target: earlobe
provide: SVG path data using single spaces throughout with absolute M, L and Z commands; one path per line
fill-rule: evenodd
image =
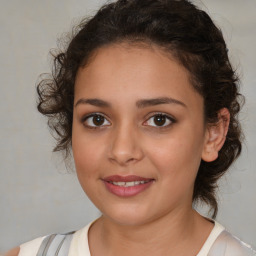
M 224 144 L 225 142 L 230 120 L 230 114 L 227 108 L 221 108 L 223 109 L 219 110 L 218 117 L 218 122 L 214 124 L 209 124 L 206 131 L 205 137 L 205 141 L 203 150 L 202 155 L 202 160 L 209 162 L 216 160 L 218 157 L 218 153 Z

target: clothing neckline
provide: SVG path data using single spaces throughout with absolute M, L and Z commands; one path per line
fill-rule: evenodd
M 208 237 L 205 242 L 201 248 L 199 252 L 196 256 L 203 256 L 208 255 L 209 252 L 212 246 L 216 240 L 217 238 L 225 229 L 223 226 L 214 220 L 210 220 L 214 222 L 214 226 Z
M 71 244 L 68 256 L 90 256 L 89 243 L 88 238 L 88 234 L 89 230 L 92 225 L 96 220 L 94 220 L 87 225 L 83 228 L 75 232 Z M 221 232 L 226 229 L 223 226 L 217 222 L 213 220 L 210 220 L 214 222 L 214 226 L 208 237 L 205 242 L 196 256 L 204 256 L 208 254 L 212 246 Z

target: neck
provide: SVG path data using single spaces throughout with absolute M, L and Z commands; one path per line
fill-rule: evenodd
M 176 209 L 175 211 L 153 221 L 134 226 L 125 226 L 114 222 L 107 217 L 103 216 L 94 224 L 94 233 L 92 228 L 92 235 L 90 241 L 90 248 L 93 247 L 93 234 L 97 234 L 98 252 L 101 248 L 101 253 L 99 252 L 92 255 L 96 255 L 138 255 L 183 255 L 187 255 L 187 253 L 191 251 L 190 255 L 196 255 L 212 229 L 212 224 L 209 228 L 209 223 L 196 212 L 192 209 Z M 196 235 L 198 232 L 202 235 L 201 239 Z M 195 245 L 196 242 L 199 245 Z

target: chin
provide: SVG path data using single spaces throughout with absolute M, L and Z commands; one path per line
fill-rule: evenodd
M 122 209 L 118 209 L 112 208 L 112 212 L 103 212 L 103 216 L 113 222 L 119 225 L 126 226 L 140 226 L 152 221 L 154 218 L 154 216 L 151 216 L 149 211 L 148 210 L 136 209 L 127 209 L 127 207 L 123 207 Z

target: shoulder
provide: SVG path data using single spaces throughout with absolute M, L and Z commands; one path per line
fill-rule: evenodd
M 71 240 L 74 232 L 69 232 L 71 233 L 63 234 L 54 234 L 38 238 L 23 244 L 20 247 L 20 251 L 18 255 L 19 256 L 33 256 L 38 255 L 36 256 L 45 255 L 55 255 L 55 253 L 60 253 L 61 256 L 63 252 L 68 252 Z
M 45 237 L 42 237 L 38 238 L 20 245 L 20 246 L 13 249 L 4 254 L 4 256 L 34 256 L 36 255 L 39 248 L 41 244 Z
M 254 251 L 252 247 L 241 241 L 241 240 L 234 236 L 230 233 L 228 231 L 224 230 L 217 238 L 210 250 L 209 256 L 223 256 L 256 256 L 256 251 Z
M 67 253 L 69 249 L 70 244 L 74 232 L 70 232 L 72 233 L 62 234 L 55 234 L 37 238 L 33 240 L 20 245 L 20 246 L 13 249 L 4 254 L 3 256 L 26 256 L 47 255 L 55 255 L 56 252 L 61 253 Z
M 15 247 L 17 248 L 14 248 L 11 250 L 5 253 L 3 256 L 18 256 L 20 251 L 20 247 Z
M 26 243 L 22 244 L 21 245 L 10 250 L 2 255 L 0 252 L 0 256 L 34 256 L 36 255 L 39 248 L 41 244 L 45 237 L 41 237 L 36 239 L 35 239 Z
M 42 237 L 37 238 L 33 240 L 20 245 L 20 247 L 17 247 L 9 251 L 3 255 L 0 252 L 0 256 L 39 256 L 43 255 L 47 256 L 54 255 L 69 255 L 69 252 L 75 252 L 70 255 L 79 255 L 76 252 L 82 250 L 83 254 L 81 255 L 88 255 L 89 250 L 88 241 L 88 231 L 90 227 L 93 222 L 88 224 L 88 225 L 77 231 L 70 232 L 65 234 L 55 234 L 49 235 Z M 86 239 L 88 243 L 83 243 Z

